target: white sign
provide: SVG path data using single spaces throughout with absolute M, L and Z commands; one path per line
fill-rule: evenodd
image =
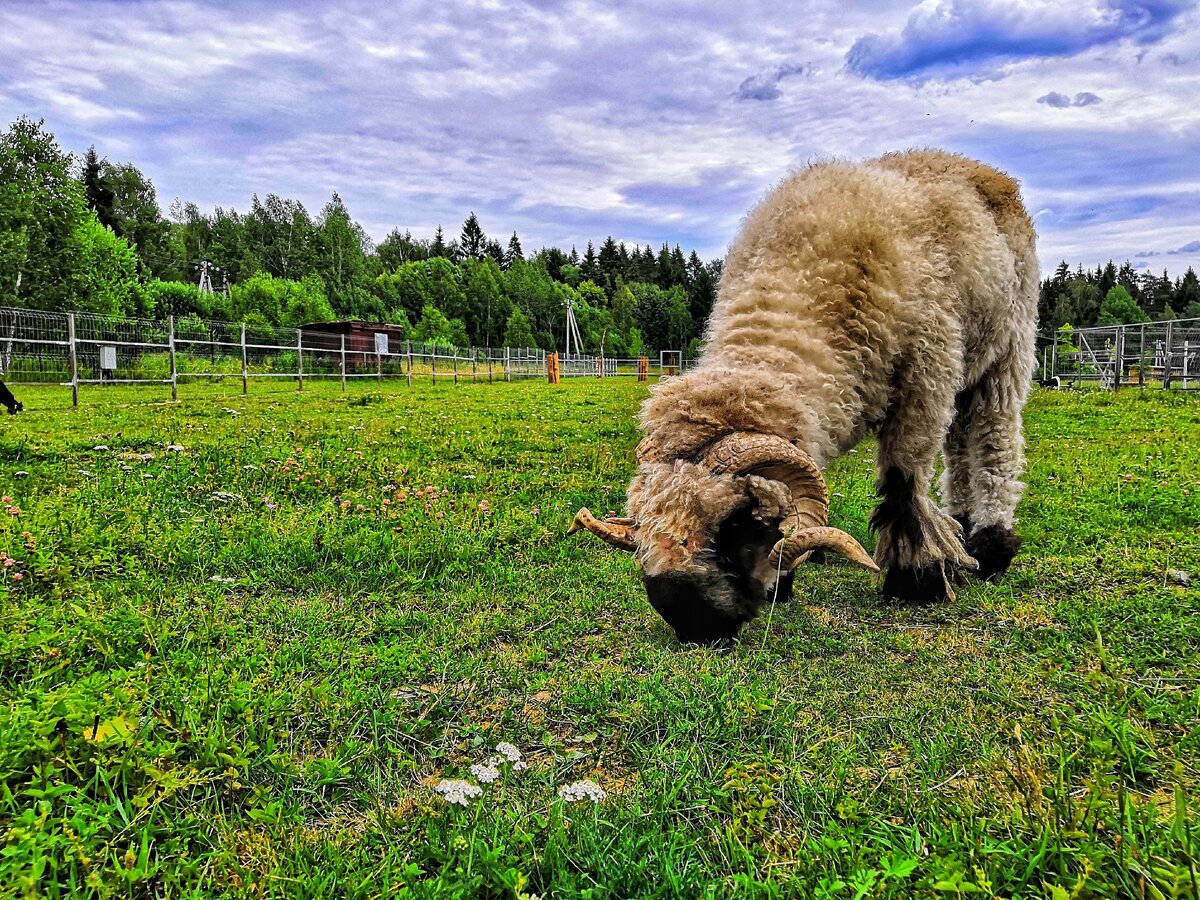
M 374 333 L 375 341 L 376 353 L 382 355 L 389 355 L 389 350 L 388 335 L 385 333 Z
M 100 350 L 100 369 L 114 372 L 117 367 L 117 348 L 113 345 L 101 345 Z

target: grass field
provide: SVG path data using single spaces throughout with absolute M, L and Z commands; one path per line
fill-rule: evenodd
M 186 387 L 182 404 L 161 403 L 165 388 L 89 390 L 75 411 L 65 389 L 20 389 L 28 411 L 0 424 L 0 895 L 57 896 L 778 897 L 1198 897 L 1200 887 L 1200 396 L 1037 392 L 1028 410 L 1029 489 L 1018 514 L 1026 549 L 1003 584 L 968 586 L 951 605 L 912 609 L 883 604 L 867 573 L 847 565 L 809 566 L 796 581 L 796 600 L 764 613 L 728 652 L 682 647 L 647 604 L 632 559 L 588 536 L 563 535 L 576 508 L 622 509 L 644 385 L 587 379 L 564 384 L 424 385 L 308 385 L 301 396 L 281 385 L 242 398 L 239 384 Z M 869 445 L 831 467 L 832 520 L 864 541 L 873 488 Z M 442 779 L 466 779 L 482 792 L 453 805 L 434 789 Z M 559 789 L 587 779 L 607 794 L 602 800 L 562 798 Z M 521 753 L 519 764 L 503 758 L 487 771 L 502 741 Z

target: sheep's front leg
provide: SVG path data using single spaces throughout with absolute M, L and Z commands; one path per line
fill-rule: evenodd
M 911 602 L 928 602 L 953 598 L 952 581 L 960 569 L 974 569 L 975 563 L 964 547 L 961 523 L 938 508 L 929 493 L 935 461 L 955 412 L 952 398 L 943 398 L 934 391 L 912 391 L 901 397 L 893 414 L 880 431 L 877 459 L 877 491 L 881 499 L 870 520 L 878 534 L 874 560 L 886 573 L 883 589 L 885 597 Z

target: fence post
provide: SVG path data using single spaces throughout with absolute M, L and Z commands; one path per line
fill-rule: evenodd
M 173 401 L 177 400 L 177 370 L 176 355 L 175 332 L 175 316 L 171 314 L 168 318 L 169 333 L 168 338 L 168 347 L 170 367 L 171 399 Z
M 489 348 L 487 351 L 488 375 L 489 385 L 493 380 L 493 362 Z
M 377 342 L 376 346 L 377 364 L 377 381 L 380 385 L 382 382 L 382 355 Z
M 70 363 L 73 406 L 78 408 L 78 390 L 79 386 L 78 371 L 75 313 L 68 313 L 68 322 L 69 354 Z
M 407 383 L 410 388 L 412 384 L 412 369 L 413 365 L 412 354 L 411 341 L 406 341 L 407 371 Z
M 1189 370 L 1189 366 L 1190 342 L 1185 340 L 1183 343 L 1182 376 L 1182 389 L 1188 390 Z
M 297 328 L 297 359 L 298 391 L 303 391 L 303 357 L 302 336 L 303 332 Z
M 504 376 L 504 381 L 511 381 L 509 364 L 510 362 L 510 348 L 505 345 L 504 352 L 504 360 L 503 364 Z
M 248 394 L 248 362 L 246 338 L 246 327 L 245 322 L 241 323 L 240 336 L 242 367 L 243 395 Z
M 1145 326 L 1143 323 L 1140 327 L 1139 356 L 1139 380 L 1138 378 L 1139 387 L 1144 387 L 1145 381 L 1145 370 L 1146 366 L 1145 347 Z
M 1121 385 L 1123 374 L 1124 365 L 1125 331 L 1124 327 L 1118 326 L 1116 332 L 1116 339 L 1114 343 L 1115 363 L 1115 378 L 1113 388 L 1114 392 L 1118 391 Z
M 431 362 L 432 384 L 436 385 L 436 369 L 437 347 L 436 343 L 432 346 L 432 351 L 430 356 Z
M 341 390 L 344 394 L 346 390 L 347 374 L 346 363 L 345 334 L 340 334 L 340 366 Z
M 1166 389 L 1170 387 L 1172 373 L 1173 351 L 1172 341 L 1173 337 L 1172 321 L 1166 322 L 1165 349 L 1165 362 L 1163 376 L 1163 388 Z
M 458 348 L 453 348 L 453 360 L 454 384 L 458 385 L 459 365 Z
M 475 383 L 477 374 L 477 359 L 476 354 L 473 347 L 471 352 L 472 370 L 472 383 Z

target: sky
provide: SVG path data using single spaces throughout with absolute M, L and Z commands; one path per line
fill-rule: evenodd
M 1200 11 L 1197 0 L 879 0 L 870 3 L 804 2 L 611 3 L 606 0 L 419 2 L 152 0 L 0 0 L 0 117 L 5 127 L 21 115 L 42 119 L 64 149 L 81 155 L 90 145 L 111 162 L 132 163 L 152 180 L 165 213 L 173 198 L 247 212 L 252 195 L 273 193 L 301 201 L 315 217 L 335 190 L 370 236 L 379 241 L 395 227 L 428 238 L 440 223 L 450 239 L 473 210 L 485 232 L 504 244 L 515 230 L 525 249 L 598 245 L 608 235 L 631 244 L 679 244 L 707 259 L 723 256 L 743 216 L 775 183 L 811 161 L 832 157 L 860 159 L 907 147 L 936 146 L 984 160 L 1017 177 L 1039 233 L 1039 256 L 1047 273 L 1063 259 L 1092 268 L 1111 259 L 1177 275 L 1200 262 Z

